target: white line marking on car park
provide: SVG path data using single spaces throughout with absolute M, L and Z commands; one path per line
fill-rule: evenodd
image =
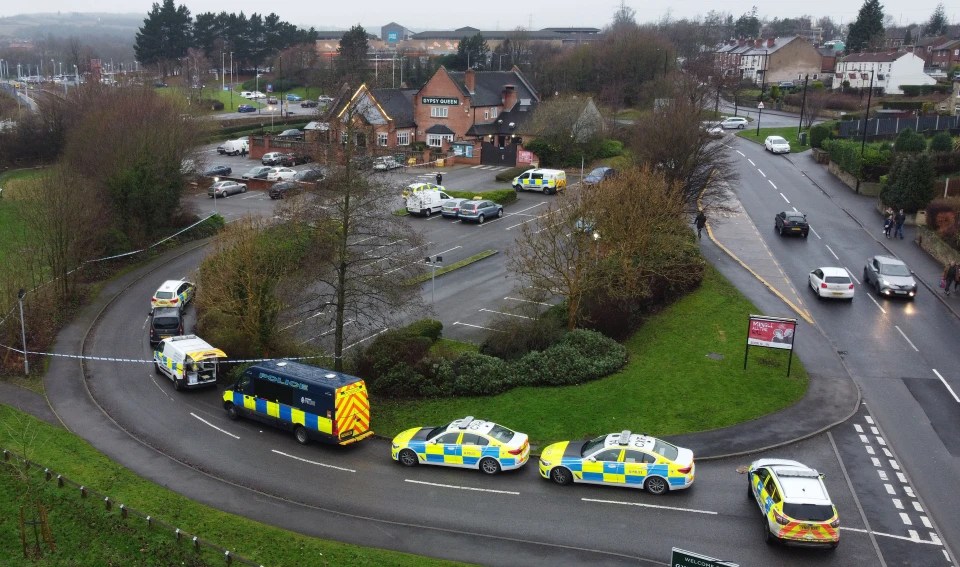
M 943 377 L 936 369 L 932 369 L 939 379 L 944 385 L 956 401 L 960 404 L 960 399 Z
M 856 277 L 850 269 L 846 267 L 844 267 L 844 268 L 852 279 L 856 282 L 857 285 L 860 285 L 862 283 Z M 859 428 L 858 431 L 860 431 Z
M 374 236 L 370 236 L 366 238 L 359 240 L 353 243 L 354 245 L 359 244 L 371 239 L 377 238 L 377 236 L 375 234 Z
M 768 179 L 768 181 L 772 187 L 776 190 L 778 189 L 776 185 L 775 185 L 773 181 Z M 794 210 L 796 213 L 796 209 L 794 206 Z
M 508 316 L 521 318 L 528 319 L 534 319 L 531 317 L 509 313 L 492 310 L 483 308 L 478 311 L 485 312 L 494 313 L 496 314 Z
M 873 424 L 874 422 L 874 421 L 871 416 L 865 416 L 865 421 L 869 424 Z
M 825 245 L 825 246 L 827 249 L 835 259 L 839 260 L 839 258 L 832 249 L 829 245 Z
M 870 428 L 870 432 L 874 435 L 879 435 L 880 433 L 878 428 L 874 426 Z
M 917 531 L 915 530 L 909 529 L 911 530 L 906 530 L 908 531 L 909 539 L 912 541 L 920 541 L 919 535 Z
M 718 512 L 706 510 L 659 505 L 631 502 L 627 502 L 585 498 L 581 498 L 582 501 L 588 502 L 634 506 L 657 509 L 661 509 L 696 513 L 710 515 L 718 515 Z
M 326 309 L 317 312 L 303 319 L 296 321 L 285 327 L 279 330 L 283 331 L 303 323 L 310 319 L 323 315 L 326 311 Z
M 504 331 L 487 327 L 476 325 L 455 321 L 452 325 L 461 325 L 481 329 L 497 332 L 504 332 Z
M 887 456 L 889 458 L 893 458 L 893 456 L 891 452 L 886 448 L 882 448 L 883 451 L 886 457 Z
M 321 338 L 328 335 L 336 330 L 336 327 L 333 327 L 317 335 L 315 335 L 301 342 L 300 344 L 305 344 L 310 342 L 316 339 Z M 343 327 L 356 322 L 355 318 L 344 321 Z
M 347 472 L 355 473 L 356 470 L 335 466 L 306 459 L 293 455 L 278 451 L 274 449 L 272 452 L 279 455 L 293 459 L 310 464 L 342 471 Z
M 758 168 L 757 170 L 764 178 L 768 178 L 767 177 L 763 171 Z
M 752 161 L 753 160 L 748 158 L 748 162 L 753 166 L 756 167 L 756 164 Z
M 449 488 L 453 489 L 501 494 L 512 495 L 519 495 L 519 492 L 499 490 L 470 487 L 443 484 L 421 481 L 408 479 L 404 479 L 405 482 L 430 486 L 444 488 Z
M 885 314 L 886 314 L 886 310 L 877 302 L 878 301 L 871 296 L 873 295 L 867 294 L 867 297 Z
M 913 349 L 915 352 L 919 352 L 919 350 L 914 344 L 900 328 L 898 325 L 895 325 L 895 328 L 907 342 Z
M 912 498 L 915 498 L 912 487 L 908 486 L 904 486 L 903 488 L 906 494 Z
M 895 497 L 892 501 L 896 509 L 900 510 L 904 509 L 904 507 L 901 500 L 896 498 Z
M 911 536 L 909 537 L 873 531 L 869 531 L 864 529 L 842 526 L 838 529 L 845 531 L 868 534 L 907 541 L 924 544 L 941 546 L 943 544 L 938 539 L 930 541 L 919 539 L 919 535 L 913 536 L 917 532 L 914 530 L 909 530 Z
M 385 328 L 369 336 L 351 344 L 343 347 L 344 352 L 345 351 L 366 341 L 371 339 L 389 330 L 388 328 Z
M 742 151 L 738 150 L 735 150 L 736 152 L 737 153 L 743 157 L 745 157 L 745 155 Z
M 876 436 L 876 439 L 879 445 L 884 446 L 886 446 L 886 442 L 882 437 L 878 436 Z
M 790 202 L 785 195 L 781 192 L 780 194 L 783 199 L 788 203 L 786 204 L 790 204 Z
M 530 303 L 549 307 L 553 305 L 552 304 L 523 299 L 511 297 L 507 296 L 508 297 L 504 297 L 504 300 L 509 300 Z
M 939 545 L 942 545 L 942 542 L 936 532 L 930 532 L 930 537 L 932 542 L 934 542 Z
M 506 228 L 506 230 L 510 230 L 517 227 L 521 226 L 524 224 L 538 220 L 542 216 L 538 216 L 533 218 L 532 218 L 510 226 Z
M 240 438 L 239 436 L 235 435 L 224 430 L 214 425 L 208 421 L 191 412 L 190 415 L 207 425 L 227 435 L 239 440 Z
M 254 199 L 263 200 L 263 198 L 262 194 L 253 194 L 243 197 L 240 198 L 244 200 L 250 199 Z

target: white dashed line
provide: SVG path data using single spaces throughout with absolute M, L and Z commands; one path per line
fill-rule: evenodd
M 889 462 L 890 466 L 895 470 L 899 470 L 900 469 L 899 465 L 896 460 L 890 459 Z
M 909 539 L 912 541 L 920 541 L 919 535 L 917 531 L 915 530 L 909 529 L 911 530 L 907 530 L 908 532 Z
M 857 433 L 863 433 L 863 428 L 858 424 L 854 424 L 854 428 Z
M 894 498 L 892 501 L 895 507 L 899 510 L 903 510 L 905 508 L 904 507 L 901 500 L 900 499 Z
M 790 202 L 785 195 L 781 192 L 780 194 L 783 199 L 788 203 L 786 204 L 790 204 Z
M 914 501 L 912 502 L 914 509 L 918 512 L 923 513 L 923 509 L 918 501 Z
M 519 495 L 519 492 L 499 490 L 470 487 L 443 484 L 407 479 L 403 480 L 409 483 L 418 484 L 436 487 L 472 491 L 512 495 Z
M 871 416 L 867 415 L 866 417 L 865 415 L 865 421 L 869 424 L 873 424 L 874 422 L 873 418 Z
M 748 158 L 748 162 L 753 166 L 756 167 L 756 164 L 752 161 L 753 160 Z
M 900 328 L 898 325 L 895 325 L 895 328 L 901 335 L 911 347 L 915 352 L 919 352 L 919 350 L 914 344 Z
M 765 178 L 767 178 L 767 177 L 763 171 L 759 169 L 756 170 Z
M 885 471 L 881 469 L 877 471 L 880 479 L 883 481 L 887 481 L 888 477 Z
M 876 436 L 876 439 L 879 445 L 884 446 L 886 446 L 886 442 L 885 441 L 880 435 Z
M 523 299 L 521 298 L 517 298 L 506 296 L 508 297 L 504 297 L 504 300 L 509 300 L 521 302 L 531 303 L 539 305 L 551 307 L 552 304 Z
M 904 474 L 901 472 L 897 472 L 896 475 L 901 483 L 906 484 L 908 483 L 908 481 Z
M 768 179 L 768 181 L 772 187 L 776 190 L 778 189 L 776 185 L 775 185 L 773 181 Z
M 866 448 L 867 453 L 874 456 L 875 452 L 872 446 L 867 445 Z
M 825 246 L 827 249 L 836 260 L 839 260 L 839 258 L 832 249 L 829 245 L 825 245 Z
M 848 272 L 848 273 L 851 278 L 855 281 L 858 286 L 862 283 L 856 277 L 850 269 L 846 267 L 843 268 Z M 862 431 L 860 430 L 858 429 L 858 431 Z
M 891 452 L 886 448 L 882 448 L 883 451 L 886 457 L 887 456 L 889 458 L 893 458 L 893 456 Z
M 872 427 L 871 426 L 870 431 L 873 435 L 879 435 L 880 433 L 878 428 L 876 427 Z
M 894 488 L 891 484 L 884 484 L 885 489 L 887 493 L 891 495 L 895 495 L 896 493 L 895 489 Z
M 743 157 L 745 157 L 745 155 L 742 151 L 738 150 L 735 150 L 736 152 L 737 153 Z
M 906 525 L 912 525 L 912 522 L 908 514 L 904 513 L 905 512 L 900 512 L 899 514 L 902 522 Z
M 879 458 L 873 457 L 872 456 L 871 460 L 874 466 L 879 468 L 881 465 Z
M 912 487 L 908 486 L 904 486 L 903 488 L 905 492 L 908 496 L 912 498 L 916 498 L 916 496 L 914 495 Z
M 347 472 L 355 473 L 355 470 L 336 466 L 322 463 L 306 459 L 279 451 L 275 450 L 272 450 L 273 453 L 296 460 L 310 464 L 342 471 Z
M 873 298 L 871 294 L 867 294 L 867 297 L 880 309 L 882 313 L 886 314 L 886 310 Z
M 590 502 L 621 505 L 634 506 L 658 509 L 662 509 L 712 515 L 717 515 L 718 512 L 706 510 L 658 505 L 633 502 L 626 502 L 596 499 L 582 498 L 581 501 Z
M 208 421 L 191 412 L 190 415 L 207 425 L 227 435 L 239 440 L 240 438 L 239 436 L 235 435 L 224 430 L 214 425 Z
M 492 310 L 483 308 L 478 311 L 485 312 L 494 313 L 496 314 L 514 317 L 528 319 L 534 319 L 531 317 L 509 313 Z
M 956 401 L 960 404 L 960 399 L 943 377 L 936 369 L 932 369 L 939 379 L 944 385 Z
M 861 442 L 868 445 L 869 447 L 869 440 L 866 435 L 862 435 L 862 433 L 859 437 Z

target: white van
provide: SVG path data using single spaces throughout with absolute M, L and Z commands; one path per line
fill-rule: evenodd
M 562 190 L 566 187 L 566 175 L 563 170 L 547 169 L 533 169 L 525 172 L 519 176 L 513 179 L 512 184 L 516 191 L 527 190 L 541 191 L 545 194 L 555 194 L 557 191 Z
M 435 212 L 440 212 L 444 203 L 453 198 L 445 192 L 442 186 L 435 185 L 428 183 L 412 183 L 404 190 L 403 195 L 406 200 L 406 207 L 409 214 L 417 214 L 428 217 Z
M 205 341 L 194 335 L 184 335 L 166 338 L 161 341 L 154 352 L 154 358 L 155 370 L 158 375 L 165 375 L 173 381 L 175 390 L 216 385 L 217 375 L 217 359 L 228 357 L 223 351 L 213 347 Z
M 253 93 L 250 91 L 241 91 L 239 96 L 243 98 L 248 99 L 252 98 Z
M 233 156 L 236 155 L 244 155 L 249 153 L 249 138 L 241 138 L 239 139 L 228 141 L 223 144 L 223 153 Z

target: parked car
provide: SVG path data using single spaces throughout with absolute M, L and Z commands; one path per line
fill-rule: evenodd
M 209 168 L 203 172 L 203 175 L 208 177 L 223 176 L 229 175 L 232 173 L 232 169 L 230 166 L 218 165 Z
M 286 100 L 292 102 L 298 102 L 302 100 L 302 99 L 303 98 L 298 95 L 291 93 L 286 95 Z
M 267 174 L 274 168 L 268 166 L 256 166 L 251 169 L 247 172 L 242 175 L 242 179 L 266 179 Z
M 164 281 L 151 298 L 151 309 L 166 307 L 175 307 L 183 311 L 187 303 L 191 301 L 195 294 L 196 284 L 185 280 L 168 280 Z
M 270 199 L 282 199 L 286 197 L 291 196 L 300 192 L 304 189 L 304 186 L 295 180 L 288 180 L 284 181 L 280 181 L 271 186 L 268 192 Z
M 810 272 L 808 279 L 809 285 L 819 298 L 828 298 L 832 297 L 852 300 L 854 297 L 854 284 L 848 272 L 844 268 L 834 267 L 821 267 Z
M 296 175 L 297 171 L 287 167 L 274 167 L 267 175 L 267 180 L 272 181 L 287 180 L 291 179 Z
M 458 217 L 463 221 L 467 221 L 476 222 L 480 224 L 484 223 L 486 219 L 495 218 L 499 218 L 503 216 L 503 206 L 489 200 L 469 200 L 461 204 L 458 213 Z
M 333 97 L 326 95 L 320 95 L 317 100 L 320 104 L 324 104 L 324 105 L 332 103 L 334 101 Z
M 424 464 L 477 469 L 489 475 L 522 467 L 528 461 L 530 450 L 528 436 L 492 422 L 476 419 L 471 415 L 439 427 L 429 426 L 406 429 L 392 439 L 391 458 L 408 467 Z
M 296 153 L 288 153 L 281 156 L 279 163 L 280 165 L 290 167 L 307 163 L 312 161 L 312 157 L 306 154 Z
M 224 197 L 238 193 L 245 193 L 247 190 L 247 185 L 233 180 L 226 180 L 217 182 L 211 185 L 207 192 L 210 197 Z
M 746 118 L 740 117 L 729 117 L 720 122 L 720 127 L 724 129 L 744 129 L 748 122 Z
M 775 154 L 778 153 L 790 153 L 790 145 L 787 140 L 780 136 L 767 136 L 764 142 L 765 149 Z
M 402 167 L 402 164 L 396 160 L 393 156 L 380 156 L 375 158 L 373 164 L 373 169 L 379 171 L 387 171 Z
M 449 199 L 444 202 L 441 208 L 441 216 L 448 218 L 458 218 L 459 209 L 461 204 L 468 201 L 470 199 L 460 198 L 452 198 L 454 199 Z
M 257 99 L 266 98 L 267 95 L 259 91 L 254 91 L 250 93 L 249 98 L 253 99 Z
M 248 99 L 252 98 L 252 94 L 254 94 L 250 91 L 241 91 L 239 96 L 242 98 Z
M 256 111 L 256 108 L 253 106 L 245 104 L 242 104 L 237 107 L 237 112 L 241 113 L 254 112 Z
M 891 256 L 877 255 L 867 260 L 863 274 L 863 286 L 872 285 L 879 295 L 887 297 L 905 297 L 911 300 L 915 299 L 917 291 L 917 284 L 910 270 L 904 262 Z
M 278 99 L 274 96 L 268 96 L 266 102 L 271 105 L 278 104 Z
M 298 129 L 287 129 L 282 132 L 275 137 L 281 139 L 303 139 L 303 132 Z
M 322 170 L 317 168 L 311 168 L 298 171 L 292 179 L 299 182 L 309 182 L 322 180 L 325 176 Z
M 805 214 L 798 211 L 782 211 L 775 216 L 775 228 L 782 237 L 785 234 L 798 234 L 806 238 L 809 233 L 809 225 Z
M 273 166 L 279 164 L 281 159 L 285 155 L 281 152 L 268 152 L 261 157 L 261 163 L 266 166 L 267 165 Z
M 586 175 L 582 181 L 583 185 L 595 185 L 616 175 L 617 171 L 613 168 L 604 166 L 593 169 L 590 173 Z
M 318 107 L 319 102 L 311 100 L 307 100 L 300 103 L 300 107 L 303 108 L 313 108 Z
M 170 337 L 183 335 L 184 331 L 184 319 L 180 307 L 159 307 L 150 311 L 149 334 L 149 342 L 151 346 L 155 346 L 160 343 L 163 339 Z

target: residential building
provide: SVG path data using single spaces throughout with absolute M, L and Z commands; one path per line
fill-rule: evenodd
M 752 48 L 740 54 L 740 65 L 745 79 L 751 79 L 759 85 L 802 81 L 808 74 L 812 80 L 819 80 L 822 66 L 822 57 L 815 46 L 798 35 L 783 37 L 754 40 Z
M 954 65 L 960 65 L 960 39 L 953 39 L 940 44 L 933 47 L 931 57 L 928 62 L 930 67 L 937 68 L 948 72 Z
M 416 128 L 413 115 L 413 100 L 417 89 L 371 89 L 363 83 L 349 98 L 342 96 L 334 105 L 328 116 L 334 138 L 346 143 L 348 134 L 346 130 L 348 124 L 355 128 L 353 141 L 357 147 L 376 148 L 403 148 L 415 142 Z
M 714 51 L 714 60 L 716 68 L 724 75 L 733 75 L 742 72 L 741 61 L 742 55 L 754 47 L 754 40 L 738 39 L 732 39 L 727 42 L 716 47 Z
M 838 61 L 834 78 L 834 89 L 846 80 L 851 88 L 864 89 L 870 87 L 872 75 L 873 87 L 889 94 L 903 94 L 902 85 L 917 85 L 936 84 L 935 80 L 924 72 L 924 60 L 913 53 L 892 51 L 883 53 L 856 53 L 845 56 Z

